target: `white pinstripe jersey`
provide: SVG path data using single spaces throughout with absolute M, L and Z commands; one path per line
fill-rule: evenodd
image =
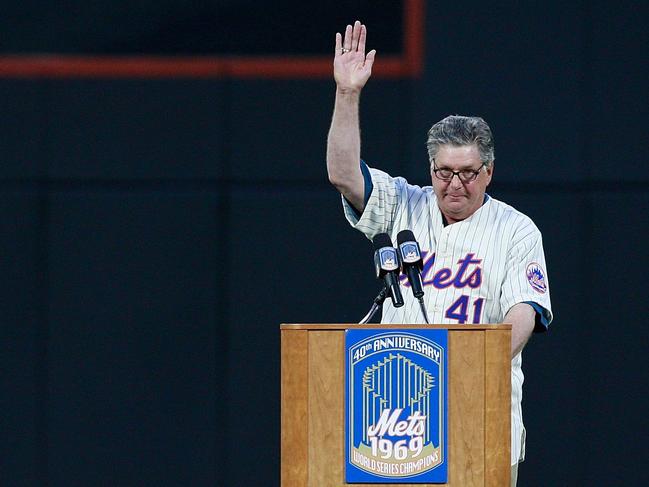
M 533 302 L 540 306 L 548 324 L 552 319 L 550 297 L 541 234 L 530 218 L 504 203 L 489 197 L 475 213 L 464 220 L 445 227 L 433 188 L 410 185 L 404 178 L 393 178 L 378 169 L 370 169 L 373 189 L 360 220 L 343 197 L 345 214 L 350 224 L 371 239 L 377 234 L 386 232 L 395 244 L 398 232 L 405 229 L 412 231 L 421 248 L 424 265 L 422 276 L 425 294 L 424 300 L 431 323 L 440 324 L 479 323 L 501 323 L 510 308 L 519 302 Z M 512 361 L 512 441 L 511 464 L 524 459 L 525 437 L 521 408 L 523 376 L 521 368 L 522 358 L 520 352 Z M 408 288 L 403 290 L 405 305 L 395 309 L 387 299 L 383 307 L 382 323 L 425 323 L 418 303 Z

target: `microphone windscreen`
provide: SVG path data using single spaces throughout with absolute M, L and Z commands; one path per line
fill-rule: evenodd
M 392 242 L 388 234 L 386 233 L 382 233 L 377 235 L 373 238 L 373 245 L 375 250 L 377 250 L 386 247 L 392 247 Z
M 405 242 L 410 241 L 416 241 L 413 232 L 409 230 L 403 230 L 398 233 L 397 238 L 397 244 L 400 245 Z

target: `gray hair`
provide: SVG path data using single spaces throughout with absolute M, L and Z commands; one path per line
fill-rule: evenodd
M 436 123 L 432 126 L 428 133 L 427 146 L 429 157 L 431 165 L 436 155 L 440 145 L 465 146 L 476 144 L 478 149 L 482 163 L 486 166 L 490 166 L 494 160 L 494 144 L 491 130 L 487 123 L 480 117 L 471 117 L 467 116 L 451 115 Z

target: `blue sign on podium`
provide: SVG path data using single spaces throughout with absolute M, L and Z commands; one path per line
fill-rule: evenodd
M 346 331 L 346 432 L 346 483 L 447 483 L 447 369 L 448 331 L 443 329 L 394 330 L 359 329 Z

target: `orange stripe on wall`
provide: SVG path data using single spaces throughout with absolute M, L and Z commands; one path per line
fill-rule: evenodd
M 327 56 L 264 56 L 260 57 L 206 56 L 80 56 L 46 55 L 0 55 L 0 78 L 73 78 L 86 77 L 109 78 L 221 78 L 326 78 L 331 76 L 333 59 Z M 424 17 L 424 0 L 404 0 L 403 55 L 380 58 L 373 70 L 373 76 L 386 78 L 415 77 L 420 75 L 423 67 Z

